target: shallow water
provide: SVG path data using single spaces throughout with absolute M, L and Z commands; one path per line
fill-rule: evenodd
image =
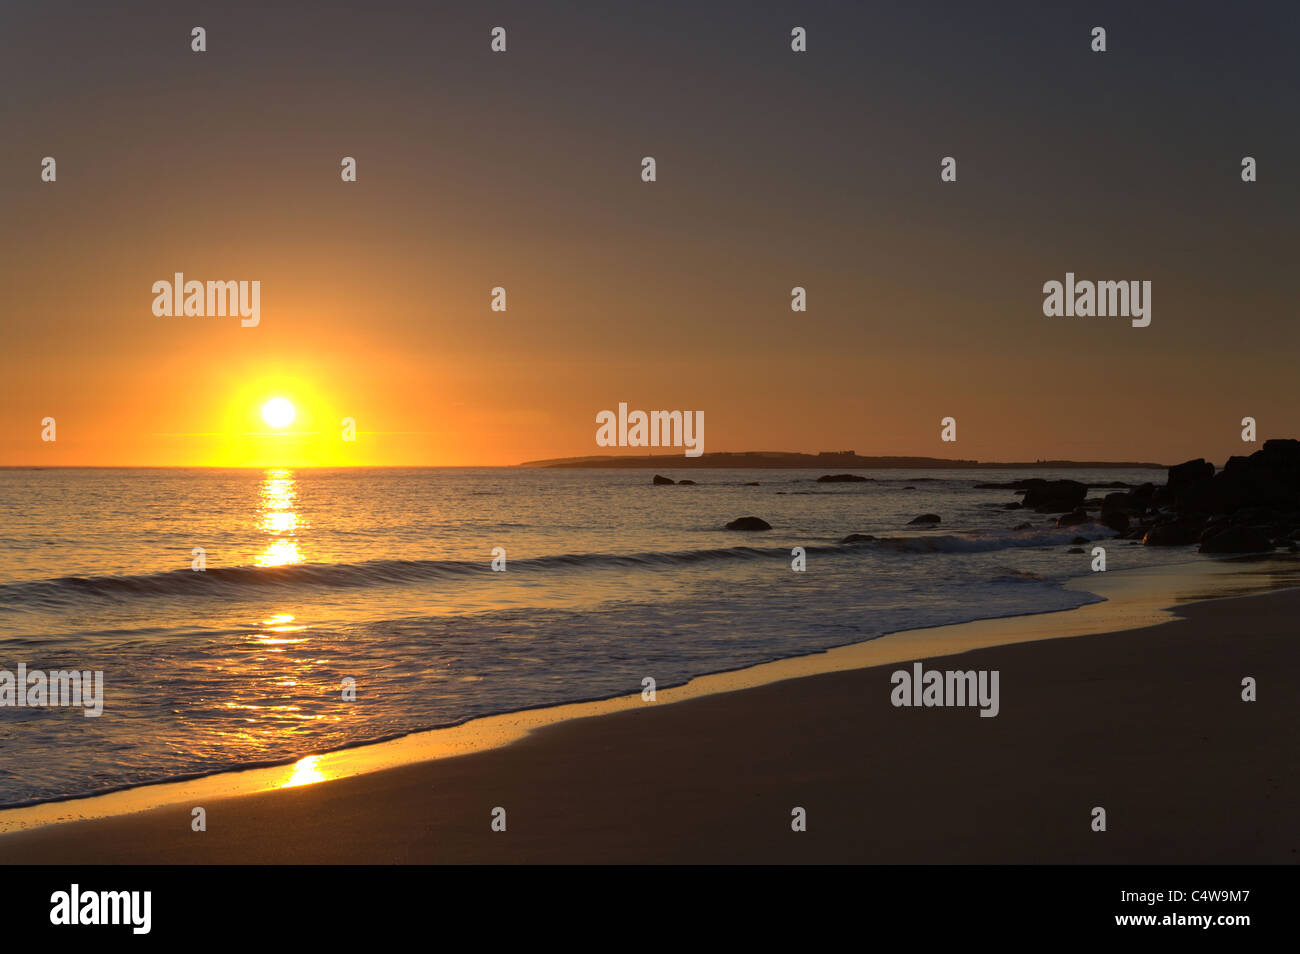
M 654 487 L 643 470 L 0 470 L 0 670 L 103 670 L 104 714 L 92 719 L 71 708 L 0 708 L 0 805 L 65 796 L 287 758 L 497 712 L 639 691 L 647 676 L 666 687 L 698 675 L 816 651 L 904 629 L 1079 606 L 1094 598 L 1062 583 L 1087 571 L 1092 556 L 1066 553 L 1073 536 L 1111 537 L 1101 526 L 1054 528 L 1050 517 L 1002 508 L 1015 494 L 973 485 L 1033 476 L 1070 477 L 1093 483 L 1161 479 L 1158 472 L 863 471 L 867 483 L 818 484 L 807 470 L 699 470 L 693 487 Z M 1198 559 L 1189 549 L 1155 550 L 1117 541 L 1106 547 L 1109 571 Z M 722 529 L 727 520 L 750 513 L 770 521 L 771 532 L 739 533 Z M 907 521 L 925 511 L 943 516 L 936 529 L 908 528 Z M 790 569 L 795 546 L 806 548 L 807 572 Z M 875 534 L 878 542 L 840 545 L 850 532 Z M 506 572 L 490 569 L 496 547 L 506 550 Z M 355 679 L 356 701 L 344 701 L 343 680 Z M 204 549 L 205 571 L 191 569 L 196 546 Z

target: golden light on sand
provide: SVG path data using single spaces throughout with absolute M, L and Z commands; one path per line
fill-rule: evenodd
M 268 425 L 275 428 L 284 428 L 293 423 L 296 415 L 295 409 L 292 403 L 283 397 L 276 397 L 266 402 L 262 408 L 262 417 Z
M 314 755 L 303 758 L 296 763 L 290 776 L 280 787 L 290 787 L 314 783 L 326 780 L 327 776 L 322 773 L 317 767 L 317 763 L 320 757 Z

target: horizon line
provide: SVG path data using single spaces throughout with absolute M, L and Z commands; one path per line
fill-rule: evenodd
M 304 470 L 356 470 L 375 469 L 398 470 L 433 469 L 525 469 L 536 470 L 597 469 L 607 461 L 612 468 L 624 469 L 632 465 L 619 461 L 636 462 L 654 460 L 656 466 L 680 461 L 690 468 L 705 468 L 711 456 L 760 456 L 795 458 L 808 457 L 809 461 L 766 467 L 760 465 L 749 469 L 816 469 L 837 464 L 834 459 L 818 461 L 815 454 L 802 452 L 758 451 L 723 451 L 708 453 L 697 458 L 688 458 L 681 454 L 648 455 L 601 455 L 538 459 L 509 464 L 462 463 L 448 464 L 94 464 L 78 463 L 56 464 L 0 464 L 0 470 L 47 470 L 70 469 L 125 470 L 256 470 L 281 469 Z M 860 456 L 860 460 L 925 461 L 910 468 L 906 466 L 897 469 L 970 469 L 974 467 L 1047 467 L 1060 466 L 1165 469 L 1173 465 L 1155 462 L 1088 460 L 1057 458 L 1022 461 L 979 460 L 971 458 L 938 458 L 925 455 L 874 455 L 870 457 Z M 827 455 L 841 458 L 841 466 L 848 466 L 843 460 L 846 455 Z M 848 469 L 873 469 L 866 466 Z

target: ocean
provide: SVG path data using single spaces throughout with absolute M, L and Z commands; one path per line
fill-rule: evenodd
M 1071 608 L 1091 600 L 1063 582 L 1090 573 L 1091 554 L 1068 554 L 1071 539 L 1114 536 L 1098 524 L 1057 529 L 1051 516 L 1004 508 L 1017 495 L 974 485 L 1037 476 L 1135 484 L 1164 478 L 1159 471 L 859 471 L 869 482 L 819 484 L 817 470 L 666 470 L 696 486 L 651 486 L 651 471 L 630 469 L 537 470 L 500 469 L 0 469 L 0 669 L 104 671 L 104 714 L 90 719 L 76 708 L 0 707 L 0 805 L 7 806 L 274 762 L 501 712 L 640 692 L 647 676 L 662 688 L 705 674 L 818 651 L 911 628 Z M 1117 540 L 1107 546 L 1107 572 L 1200 558 L 1186 548 L 1148 548 Z M 728 532 L 723 524 L 749 514 L 768 520 L 770 532 Z M 935 529 L 907 525 L 922 512 L 942 516 Z M 806 550 L 806 571 L 792 570 L 793 547 Z M 873 534 L 878 541 L 840 545 L 849 533 Z M 505 548 L 505 571 L 492 570 L 494 548 Z M 207 569 L 194 570 L 199 547 Z

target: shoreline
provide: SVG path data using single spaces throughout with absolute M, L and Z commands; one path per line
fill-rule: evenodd
M 643 702 L 639 694 L 529 709 L 472 719 L 454 726 L 418 731 L 380 742 L 364 743 L 275 765 L 226 770 L 180 781 L 150 783 L 87 796 L 81 796 L 0 810 L 0 850 L 21 832 L 38 833 L 77 823 L 108 822 L 185 803 L 196 804 L 372 775 L 507 748 L 545 729 L 637 710 L 661 709 L 683 703 L 817 676 L 953 655 L 984 649 L 1147 628 L 1180 618 L 1175 609 L 1185 603 L 1256 595 L 1300 585 L 1300 561 L 1274 557 L 1260 560 L 1198 561 L 1073 578 L 1066 587 L 1100 596 L 1102 600 L 1072 609 L 979 620 L 894 633 L 826 650 L 693 678 L 680 686 L 658 689 L 656 702 Z

